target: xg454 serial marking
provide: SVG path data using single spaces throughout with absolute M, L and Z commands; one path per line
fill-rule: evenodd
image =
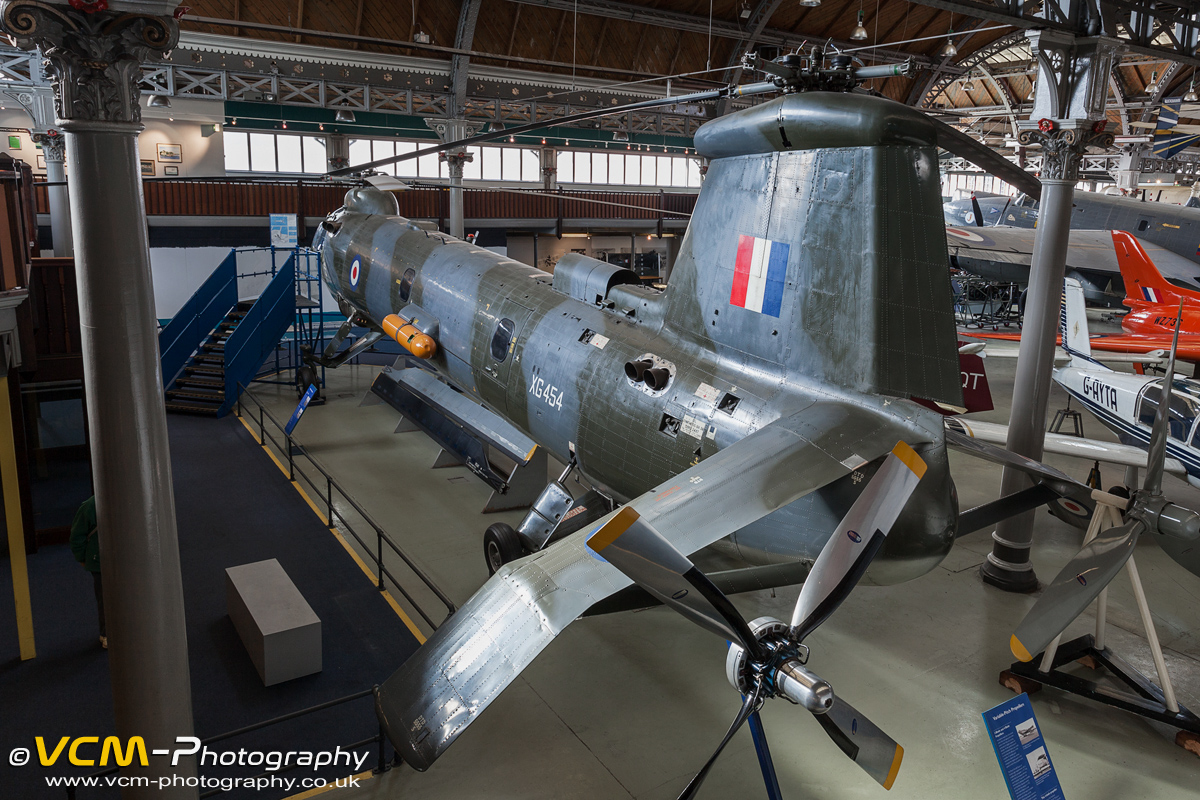
M 540 377 L 535 377 L 530 386 L 529 393 L 534 396 L 544 401 L 548 406 L 557 410 L 562 410 L 563 394 L 560 390 Z

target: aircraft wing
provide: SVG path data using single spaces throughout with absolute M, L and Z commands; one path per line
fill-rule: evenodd
M 1146 469 L 1148 456 L 1147 451 L 1137 447 L 1127 445 L 1048 432 L 1045 435 L 1044 452 L 1082 458 L 1088 460 Z M 976 440 L 1005 446 L 1007 440 L 1008 426 L 959 417 L 954 420 L 955 428 Z M 1168 455 L 1166 459 L 1165 471 L 1182 478 L 1186 477 L 1186 470 L 1182 462 Z
M 544 550 L 502 567 L 381 686 L 376 707 L 389 739 L 406 763 L 420 771 L 427 769 L 508 684 L 569 624 L 597 602 L 630 585 L 631 581 L 585 547 L 585 537 L 611 518 L 611 514 Z M 899 440 L 912 438 L 911 430 L 875 411 L 828 400 L 811 404 L 771 423 L 630 502 L 631 506 L 681 552 L 689 555 L 890 451 Z
M 1104 363 L 1134 363 L 1164 365 L 1168 362 L 1168 352 L 1161 349 L 1156 349 L 1141 353 L 1109 352 L 1093 352 L 1093 358 Z M 1017 358 L 1019 354 L 1019 339 L 1001 339 L 987 342 L 983 354 L 990 358 Z M 1054 358 L 1054 366 L 1061 366 L 1070 362 L 1071 357 L 1060 348 L 1056 348 Z M 989 338 L 987 334 L 972 332 L 959 335 L 974 338 Z
M 1015 280 L 1021 269 L 1019 284 L 1027 281 L 1037 229 L 1000 226 L 975 227 L 967 226 L 948 226 L 946 230 L 949 253 L 960 268 L 992 280 Z M 1110 231 L 1074 229 L 1070 231 L 1066 263 L 1067 270 L 1109 275 L 1119 278 L 1120 272 Z M 1192 284 L 1200 273 L 1200 265 L 1160 246 L 1138 239 L 1164 276 Z
M 1093 358 L 1102 362 L 1149 363 L 1163 364 L 1167 360 L 1164 354 L 1170 351 L 1172 339 L 1171 334 L 1100 334 L 1089 339 L 1089 345 L 1093 352 Z M 1200 335 L 1180 334 L 1177 350 L 1177 360 L 1200 364 Z M 1008 342 L 1020 342 L 1020 333 L 971 331 L 962 335 L 972 338 Z M 995 350 L 985 349 L 989 357 L 1016 357 L 1008 347 Z M 1055 341 L 1061 345 L 1061 335 Z

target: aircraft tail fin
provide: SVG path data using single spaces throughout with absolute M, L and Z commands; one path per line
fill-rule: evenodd
M 707 123 L 695 134 L 698 152 L 710 159 L 703 186 L 670 276 L 665 324 L 788 368 L 795 373 L 862 392 L 924 398 L 960 407 L 963 401 L 937 165 L 936 131 L 925 120 L 900 104 L 844 93 L 807 92 L 790 94 Z
M 1127 232 L 1113 230 L 1112 234 L 1116 256 L 1126 291 L 1125 305 L 1132 307 L 1147 304 L 1177 304 L 1179 300 L 1178 292 L 1161 274 L 1138 239 Z
M 1091 365 L 1090 335 L 1087 321 L 1083 290 L 1080 282 L 1073 278 L 1065 278 L 1060 317 L 1060 329 L 1063 349 L 1071 358 L 1072 366 L 1080 366 L 1079 362 L 1086 360 Z

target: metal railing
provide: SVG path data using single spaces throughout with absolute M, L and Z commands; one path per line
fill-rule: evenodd
M 206 738 L 200 742 L 202 748 L 211 744 L 302 717 L 360 699 L 377 695 L 379 687 L 375 687 L 325 702 Z M 386 757 L 387 740 L 382 723 L 376 715 L 377 733 L 369 738 L 341 747 L 349 752 L 370 744 L 378 744 L 376 765 L 372 770 L 373 774 L 381 774 L 392 769 L 394 760 Z M 276 770 L 263 772 L 248 778 L 238 778 L 243 782 L 275 776 L 297 768 L 299 763 Z M 118 764 L 107 769 L 93 773 L 86 778 L 97 779 L 116 774 L 121 768 Z M 227 789 L 217 788 L 200 794 L 199 798 L 206 798 L 225 793 Z M 75 800 L 79 786 L 69 786 L 65 789 L 68 800 Z M 100 788 L 98 784 L 83 788 Z
M 244 419 L 243 398 L 248 399 L 256 406 L 260 441 L 265 448 L 269 441 L 281 456 L 286 459 L 289 480 L 303 479 L 315 495 L 316 502 L 324 502 L 328 524 L 334 528 L 336 518 L 339 529 L 349 533 L 375 565 L 377 590 L 386 591 L 385 577 L 432 630 L 436 630 L 438 626 L 384 563 L 384 545 L 406 565 L 420 581 L 447 609 L 447 617 L 456 610 L 456 606 L 436 584 L 385 531 L 371 516 L 285 428 L 243 384 L 238 383 L 237 416 Z M 374 531 L 376 541 L 374 549 L 355 531 L 349 519 L 334 503 L 335 494 Z M 303 471 L 296 468 L 297 456 L 307 461 L 324 482 L 323 488 Z M 266 421 L 271 421 L 274 431 L 268 429 Z

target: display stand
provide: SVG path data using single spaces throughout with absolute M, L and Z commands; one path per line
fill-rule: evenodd
M 767 794 L 768 800 L 782 800 L 782 794 L 759 713 L 757 710 L 747 719 L 762 773 Z
M 1000 683 L 1014 692 L 1034 693 L 1046 685 L 1131 712 L 1177 728 L 1176 744 L 1200 756 L 1200 718 L 1177 702 L 1134 558 L 1130 556 L 1126 566 L 1161 686 L 1157 685 L 1133 666 L 1109 650 L 1105 644 L 1107 588 L 1097 598 L 1096 633 L 1084 635 L 1060 645 L 1061 635 L 1055 638 L 1041 656 L 1028 662 L 1016 662 L 1000 674 Z M 1098 502 L 1084 541 L 1085 546 L 1104 529 L 1122 524 L 1121 511 L 1110 505 Z M 1063 668 L 1076 662 L 1091 669 L 1104 671 L 1124 685 L 1129 691 L 1122 691 L 1106 683 L 1090 680 L 1065 672 Z

